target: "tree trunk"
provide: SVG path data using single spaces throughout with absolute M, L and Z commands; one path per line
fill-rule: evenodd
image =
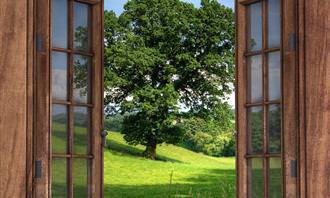
M 155 160 L 156 160 L 156 146 L 158 145 L 154 144 L 150 144 L 152 145 L 147 145 L 145 150 L 144 153 L 144 157 L 148 159 Z

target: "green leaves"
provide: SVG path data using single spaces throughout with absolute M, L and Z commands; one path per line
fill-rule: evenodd
M 226 96 L 232 92 L 232 84 L 234 80 L 234 26 L 232 10 L 221 5 L 216 0 L 202 0 L 202 7 L 198 9 L 191 4 L 185 3 L 178 0 L 131 0 L 124 6 L 125 10 L 122 15 L 117 17 L 113 12 L 105 11 L 105 72 L 106 104 L 116 107 L 108 109 L 119 111 L 123 114 L 130 113 L 126 117 L 123 131 L 126 140 L 134 144 L 138 143 L 146 145 L 151 142 L 160 143 L 179 139 L 177 135 L 181 133 L 177 126 L 170 124 L 178 121 L 181 117 L 180 106 L 185 105 L 192 114 L 206 115 L 214 110 L 215 105 L 222 104 Z
M 200 112 L 199 115 L 194 114 L 185 116 L 185 118 L 181 121 L 180 126 L 185 132 L 184 137 L 182 140 L 182 144 L 186 147 L 197 152 L 202 152 L 208 155 L 217 156 L 233 156 L 235 153 L 235 138 L 233 134 L 235 126 L 234 125 L 234 114 L 231 109 L 229 105 L 225 103 L 221 104 L 215 104 L 211 113 L 207 112 Z

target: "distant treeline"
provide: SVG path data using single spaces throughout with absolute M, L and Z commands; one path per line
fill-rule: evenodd
M 184 132 L 184 134 L 181 139 L 180 143 L 176 144 L 178 145 L 196 152 L 201 152 L 208 155 L 213 156 L 235 156 L 235 148 L 234 123 L 233 119 L 231 123 L 224 126 L 213 120 L 206 120 L 202 118 L 196 117 L 188 117 L 182 119 L 178 124 Z M 105 126 L 107 130 L 112 131 L 120 132 L 122 129 L 124 117 L 123 115 L 118 114 L 116 115 L 107 117 L 105 121 Z

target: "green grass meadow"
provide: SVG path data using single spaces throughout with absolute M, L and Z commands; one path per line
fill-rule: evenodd
M 162 145 L 157 148 L 157 152 L 158 160 L 154 161 L 142 158 L 143 146 L 132 146 L 127 144 L 120 133 L 111 132 L 108 138 L 108 147 L 104 153 L 105 197 L 114 198 L 144 198 L 185 197 L 228 198 L 235 197 L 235 158 L 219 158 L 207 156 L 203 154 L 193 152 L 183 148 L 172 145 Z
M 127 144 L 120 133 L 114 132 L 110 132 L 108 139 L 108 144 L 104 154 L 104 176 L 105 198 L 161 198 L 180 197 L 203 198 L 231 198 L 235 197 L 235 157 L 226 158 L 212 157 L 199 153 L 194 152 L 181 147 L 165 144 L 158 146 L 157 151 L 158 160 L 154 161 L 146 159 L 141 155 L 144 150 L 144 146 L 133 146 Z M 52 165 L 52 197 L 61 198 L 66 197 L 67 193 L 66 186 L 67 181 L 66 174 L 67 160 L 63 159 L 54 159 Z M 73 159 L 73 194 L 75 198 L 83 198 L 88 196 L 87 179 L 87 160 L 79 159 Z M 281 197 L 281 158 L 271 158 L 269 161 L 269 173 L 270 187 L 269 198 L 275 198 Z M 254 159 L 251 164 L 252 172 L 251 197 L 259 198 L 263 196 L 262 185 L 263 187 L 263 162 L 259 159 Z M 53 151 L 60 151 L 65 150 L 66 135 L 65 134 L 65 126 L 61 124 L 53 124 L 53 134 L 52 139 L 54 144 Z M 75 151 L 86 152 L 86 128 L 82 127 L 75 127 Z

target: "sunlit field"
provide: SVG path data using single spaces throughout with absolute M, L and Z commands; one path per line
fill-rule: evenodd
M 143 159 L 142 154 L 144 147 L 140 146 L 131 146 L 126 144 L 121 134 L 113 132 L 111 132 L 108 138 L 108 147 L 105 153 L 105 197 L 116 198 L 126 198 L 149 197 L 153 198 L 176 197 L 207 197 L 228 198 L 235 197 L 235 160 L 233 157 L 229 158 L 220 158 L 207 156 L 203 154 L 193 152 L 183 148 L 171 145 L 162 145 L 157 148 L 158 161 Z

